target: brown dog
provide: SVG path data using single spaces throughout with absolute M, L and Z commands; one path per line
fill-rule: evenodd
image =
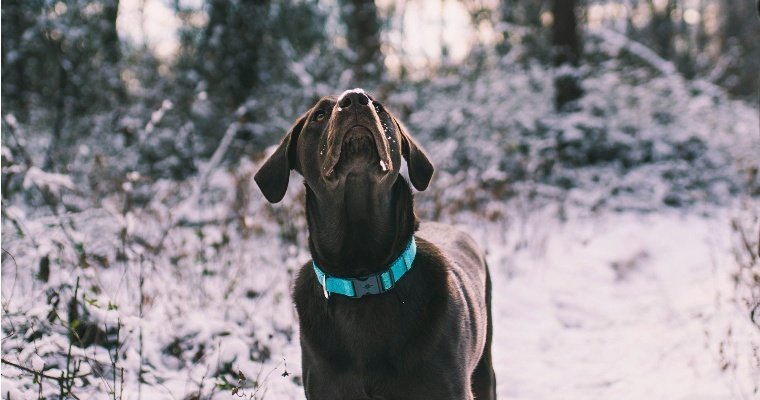
M 291 168 L 305 177 L 309 245 L 313 260 L 302 267 L 295 281 L 294 298 L 299 318 L 305 392 L 308 399 L 436 399 L 495 399 L 495 379 L 491 359 L 492 320 L 490 310 L 490 280 L 484 256 L 470 237 L 445 224 L 420 223 L 414 213 L 412 191 L 400 172 L 402 156 L 406 160 L 411 184 L 420 191 L 426 189 L 434 170 L 426 155 L 392 114 L 359 88 L 335 97 L 325 97 L 300 117 L 254 178 L 269 202 L 280 202 L 286 191 Z

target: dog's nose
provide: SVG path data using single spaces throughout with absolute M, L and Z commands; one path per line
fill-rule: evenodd
M 344 94 L 339 102 L 339 108 L 344 109 L 349 108 L 355 105 L 362 106 L 367 106 L 370 100 L 367 95 L 361 92 L 351 92 Z

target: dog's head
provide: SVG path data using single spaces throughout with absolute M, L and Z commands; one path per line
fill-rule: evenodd
M 282 199 L 287 189 L 290 169 L 294 169 L 302 175 L 310 189 L 317 194 L 341 192 L 355 184 L 370 184 L 376 189 L 389 189 L 397 179 L 400 171 L 402 156 L 406 160 L 410 179 L 416 189 L 423 190 L 427 187 L 434 171 L 433 166 L 420 146 L 414 141 L 400 122 L 381 104 L 360 89 L 352 89 L 337 97 L 324 97 L 297 120 L 275 151 L 255 175 L 255 180 L 268 201 L 275 203 Z

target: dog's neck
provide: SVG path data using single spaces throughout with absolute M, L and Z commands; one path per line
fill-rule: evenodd
M 404 249 L 419 224 L 413 210 L 413 195 L 404 178 L 399 177 L 393 185 L 391 190 L 379 194 L 369 183 L 356 185 L 350 188 L 352 194 L 341 199 L 319 200 L 307 185 L 306 192 L 306 214 L 309 230 L 309 245 L 312 257 L 327 274 L 340 277 L 359 277 L 384 271 Z

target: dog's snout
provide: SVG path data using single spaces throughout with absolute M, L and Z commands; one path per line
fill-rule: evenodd
M 341 109 L 345 109 L 357 105 L 362 106 L 366 106 L 369 104 L 370 100 L 368 96 L 362 92 L 350 92 L 343 95 L 338 104 Z

